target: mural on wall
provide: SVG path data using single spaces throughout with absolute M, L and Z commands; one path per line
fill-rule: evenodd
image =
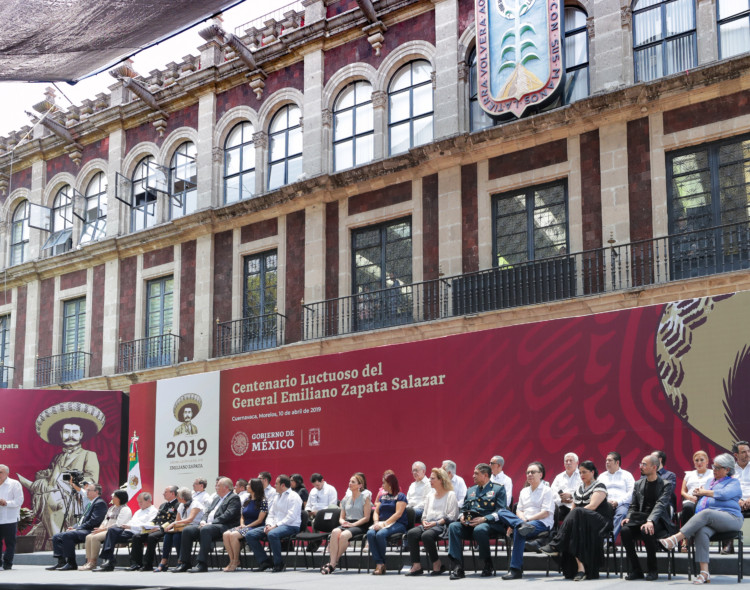
M 35 517 L 35 525 L 26 534 L 36 536 L 35 545 L 37 549 L 51 549 L 51 537 L 76 522 L 83 508 L 83 497 L 75 490 L 85 482 L 101 483 L 107 495 L 119 487 L 119 476 L 121 452 L 122 392 L 59 391 L 47 390 L 16 390 L 2 389 L 0 393 L 0 403 L 4 409 L 0 424 L 0 447 L 3 453 L 2 461 L 10 467 L 11 474 L 19 480 L 24 488 L 25 506 L 31 508 Z
M 342 491 L 352 472 L 364 471 L 375 488 L 384 469 L 393 469 L 408 485 L 412 461 L 422 460 L 431 468 L 446 459 L 457 461 L 459 474 L 470 480 L 473 466 L 499 453 L 506 458 L 506 473 L 521 484 L 527 464 L 538 459 L 547 467 L 548 480 L 563 469 L 563 454 L 570 450 L 604 468 L 604 456 L 612 450 L 622 453 L 624 468 L 636 473 L 641 457 L 657 448 L 666 451 L 671 471 L 692 469 L 692 453 L 700 448 L 713 456 L 750 431 L 750 412 L 742 410 L 747 404 L 747 355 L 750 333 L 745 327 L 750 315 L 750 292 L 508 327 L 408 343 L 220 371 L 213 389 L 182 382 L 183 391 L 201 391 L 204 407 L 209 399 L 218 399 L 218 472 L 233 478 L 254 478 L 262 469 L 278 474 L 323 472 L 327 480 Z M 145 407 L 154 404 L 156 386 L 140 383 L 131 389 L 131 401 Z M 131 415 L 131 429 L 154 432 L 153 412 Z M 173 484 L 191 484 L 173 471 Z M 169 391 L 169 381 L 158 383 Z

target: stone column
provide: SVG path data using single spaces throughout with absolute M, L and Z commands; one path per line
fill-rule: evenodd
M 436 91 L 434 95 L 434 131 L 436 140 L 454 135 L 459 132 L 459 114 L 462 110 L 460 106 L 459 97 L 458 71 L 459 67 L 458 46 L 458 0 L 433 0 L 435 7 L 435 23 L 436 43 L 435 66 Z
M 719 59 L 718 40 L 718 36 L 716 20 L 716 4 L 711 0 L 697 0 L 696 26 L 697 44 L 697 56 L 698 64 L 702 65 Z
M 439 238 L 439 259 L 441 270 L 446 277 L 461 274 L 462 270 L 462 219 L 461 196 L 461 166 L 455 166 L 438 172 L 438 195 L 439 209 L 438 216 Z
M 27 283 L 26 304 L 26 326 L 17 326 L 17 329 L 25 329 L 25 334 L 23 380 L 23 388 L 33 388 L 35 384 L 36 369 L 38 348 L 39 328 L 40 284 L 40 280 L 33 280 Z M 52 321 L 48 317 L 43 321 Z
M 303 172 L 309 177 L 317 176 L 322 173 L 324 168 L 322 128 L 323 92 L 323 78 L 324 56 L 322 45 L 316 44 L 312 51 L 304 54 L 304 99 L 302 112 L 303 118 Z
M 103 314 L 104 320 L 102 330 L 102 375 L 111 375 L 117 373 L 117 366 L 119 342 L 119 336 L 118 332 L 119 320 L 120 287 L 119 282 L 119 259 L 105 262 L 105 296 Z
M 223 204 L 224 192 L 220 189 L 221 183 L 220 172 L 221 166 L 214 166 L 214 135 L 216 119 L 216 94 L 211 91 L 200 96 L 198 106 L 198 135 L 196 163 L 197 169 L 197 206 L 198 210 L 219 206 Z
M 305 302 L 323 301 L 325 297 L 325 203 L 318 203 L 305 209 L 305 250 L 304 254 L 305 260 L 304 265 L 305 271 L 304 298 Z
M 31 203 L 39 204 L 47 206 L 47 203 L 42 203 L 46 181 L 46 164 L 44 160 L 38 158 L 33 161 L 31 169 L 31 185 L 29 199 Z M 28 250 L 28 255 L 24 262 L 40 258 L 43 254 L 41 250 L 44 243 L 51 233 L 41 230 L 30 228 Z
M 194 360 L 210 359 L 213 348 L 212 343 L 215 336 L 213 332 L 215 326 L 212 324 L 213 280 L 214 271 L 213 264 L 213 234 L 198 236 L 196 246 L 195 292 L 194 311 Z
M 633 77 L 631 13 L 629 8 L 621 9 L 619 0 L 595 0 L 593 10 L 595 17 L 594 26 L 596 33 L 595 37 L 590 40 L 589 55 L 596 58 L 596 69 L 590 66 L 590 94 L 602 91 L 615 89 L 631 82 Z
M 382 159 L 388 152 L 388 138 L 387 99 L 387 93 L 384 91 L 374 91 L 372 94 L 373 110 L 374 136 L 373 159 L 375 161 Z
M 602 238 L 605 245 L 611 236 L 617 245 L 628 243 L 630 238 L 629 198 L 627 145 L 623 139 L 627 137 L 627 124 L 623 122 L 600 126 L 601 195 L 602 219 Z
M 117 173 L 123 174 L 122 163 L 125 156 L 125 131 L 121 128 L 113 131 L 109 134 L 108 168 L 106 173 L 108 181 L 107 198 L 107 217 L 106 236 L 111 237 L 128 233 L 130 229 L 130 220 L 131 208 L 123 203 L 116 199 Z M 119 196 L 128 202 L 131 198 L 129 184 L 126 190 L 127 194 Z

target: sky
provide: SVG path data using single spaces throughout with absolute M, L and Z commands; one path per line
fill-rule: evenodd
M 31 125 L 31 121 L 24 111 L 34 112 L 32 106 L 43 100 L 45 90 L 52 83 L 0 82 L 0 136 L 4 137 L 26 125 Z M 168 62 L 182 62 L 182 57 L 189 54 L 199 56 L 197 48 L 206 42 L 199 36 L 198 31 L 211 23 L 207 21 L 199 24 L 181 34 L 143 51 L 133 57 L 133 68 L 140 74 L 146 76 L 154 69 L 164 69 Z M 105 71 L 97 75 L 81 81 L 75 85 L 59 82 L 55 91 L 57 95 L 56 102 L 63 109 L 67 109 L 71 104 L 80 105 L 84 99 L 94 99 L 98 92 L 109 93 L 108 87 L 117 81 Z M 223 27 L 227 32 L 234 32 L 235 27 L 294 3 L 294 8 L 299 11 L 303 10 L 300 3 L 293 0 L 247 0 L 241 4 L 225 12 Z

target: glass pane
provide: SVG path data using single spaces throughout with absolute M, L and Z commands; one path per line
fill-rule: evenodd
M 724 59 L 750 51 L 750 17 L 735 20 L 727 23 L 721 24 L 719 28 L 720 36 L 720 57 Z
M 641 50 L 637 50 L 635 54 L 637 82 L 654 80 L 662 76 L 662 45 L 660 44 Z
M 254 143 L 250 143 L 243 146 L 242 151 L 242 171 L 251 170 L 255 168 L 255 163 L 256 151 Z
M 414 146 L 421 145 L 431 142 L 433 137 L 433 116 L 428 116 L 414 120 Z
M 349 168 L 353 166 L 353 156 L 352 151 L 353 143 L 351 139 L 334 145 L 334 156 L 335 170 L 337 171 Z
M 414 117 L 424 114 L 433 112 L 433 90 L 431 84 L 427 84 L 413 89 L 413 93 L 412 100 L 413 100 L 412 115 Z
M 412 67 L 413 68 L 412 85 L 416 85 L 425 82 L 431 82 L 432 67 L 429 62 L 422 60 L 413 62 Z
M 268 187 L 270 191 L 281 186 L 284 184 L 284 174 L 286 166 L 286 161 L 279 162 L 281 163 L 271 165 L 270 170 Z
M 287 117 L 288 107 L 282 107 L 272 120 L 271 124 L 269 128 L 269 133 L 277 133 L 287 128 L 288 126 L 287 121 Z
M 339 95 L 336 101 L 335 110 L 343 109 L 348 108 L 354 106 L 354 85 L 352 84 L 343 89 Z
M 369 104 L 362 105 L 356 108 L 355 133 L 360 134 L 368 131 L 372 131 L 374 126 L 373 119 L 373 110 L 372 103 L 367 103 Z
M 362 81 L 356 82 L 356 104 L 360 104 L 371 101 L 372 97 L 372 87 L 370 83 Z
M 493 126 L 494 120 L 482 109 L 477 100 L 471 100 L 471 130 L 475 131 L 487 128 Z
M 588 62 L 587 47 L 587 32 L 585 30 L 575 34 L 565 37 L 565 53 L 566 67 L 570 68 Z
M 635 47 L 660 40 L 662 37 L 662 29 L 661 10 L 659 6 L 655 8 L 639 14 L 634 15 L 635 37 Z
M 301 112 L 299 108 L 295 105 L 288 105 L 288 124 L 289 128 L 295 127 L 300 125 Z
M 361 165 L 370 162 L 373 158 L 373 151 L 374 137 L 372 133 L 356 139 L 356 164 Z
M 281 133 L 270 137 L 270 158 L 271 162 L 276 162 L 282 160 L 286 157 L 286 133 Z
M 236 176 L 231 178 L 227 178 L 225 182 L 225 199 L 226 203 L 230 203 L 235 202 L 239 200 L 239 178 L 240 177 Z
M 527 225 L 526 199 L 525 194 L 521 194 L 504 197 L 496 200 L 496 219 L 495 223 L 496 239 L 496 262 L 499 267 L 517 264 L 528 260 Z
M 389 88 L 390 93 L 405 89 L 411 85 L 411 71 L 408 65 L 398 71 L 391 81 Z
M 565 30 L 570 31 L 586 26 L 586 13 L 579 9 L 574 7 L 565 7 L 564 15 L 565 23 Z
M 302 129 L 298 127 L 293 129 L 288 132 L 288 155 L 291 156 L 303 153 L 302 152 L 303 144 L 303 136 Z
M 240 154 L 238 149 L 233 149 L 225 151 L 225 174 L 228 175 L 237 174 L 240 170 Z
M 229 148 L 233 147 L 238 146 L 242 143 L 242 126 L 245 124 L 239 124 L 234 127 L 228 136 L 225 144 L 225 148 Z
M 718 3 L 719 19 L 721 20 L 748 10 L 750 7 L 750 0 L 719 0 Z
M 695 66 L 694 35 L 688 35 L 671 41 L 668 41 L 666 45 L 667 53 L 667 66 L 668 70 L 665 74 L 671 74 L 691 69 Z
M 678 34 L 694 29 L 694 0 L 675 0 L 665 4 L 666 16 L 666 35 L 670 36 Z
M 243 174 L 241 178 L 242 191 L 241 196 L 242 199 L 247 199 L 252 197 L 254 193 L 255 187 L 255 172 L 251 171 Z
M 407 151 L 410 147 L 410 123 L 409 122 L 391 127 L 390 132 L 390 154 L 396 154 Z
M 588 67 L 585 67 L 566 73 L 565 88 L 564 92 L 565 98 L 565 103 L 568 104 L 584 98 L 589 95 L 588 78 Z
M 410 115 L 410 93 L 406 91 L 389 97 L 389 120 L 391 123 L 403 121 L 408 119 Z
M 660 0 L 639 0 L 635 5 L 633 9 L 635 11 L 643 9 L 649 7 L 657 5 L 662 1 Z
M 348 110 L 341 112 L 337 112 L 334 117 L 334 140 L 338 141 L 352 136 L 353 132 L 353 110 Z
M 288 159 L 288 174 L 287 183 L 290 184 L 296 181 L 302 173 L 302 169 L 303 161 L 301 156 L 293 158 Z

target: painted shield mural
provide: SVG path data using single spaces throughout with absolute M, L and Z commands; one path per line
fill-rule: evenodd
M 562 42 L 563 18 L 562 5 L 556 0 L 476 0 L 477 76 L 479 105 L 492 117 L 497 118 L 514 115 L 520 118 L 528 109 L 535 110 L 553 100 L 563 85 L 564 73 Z

